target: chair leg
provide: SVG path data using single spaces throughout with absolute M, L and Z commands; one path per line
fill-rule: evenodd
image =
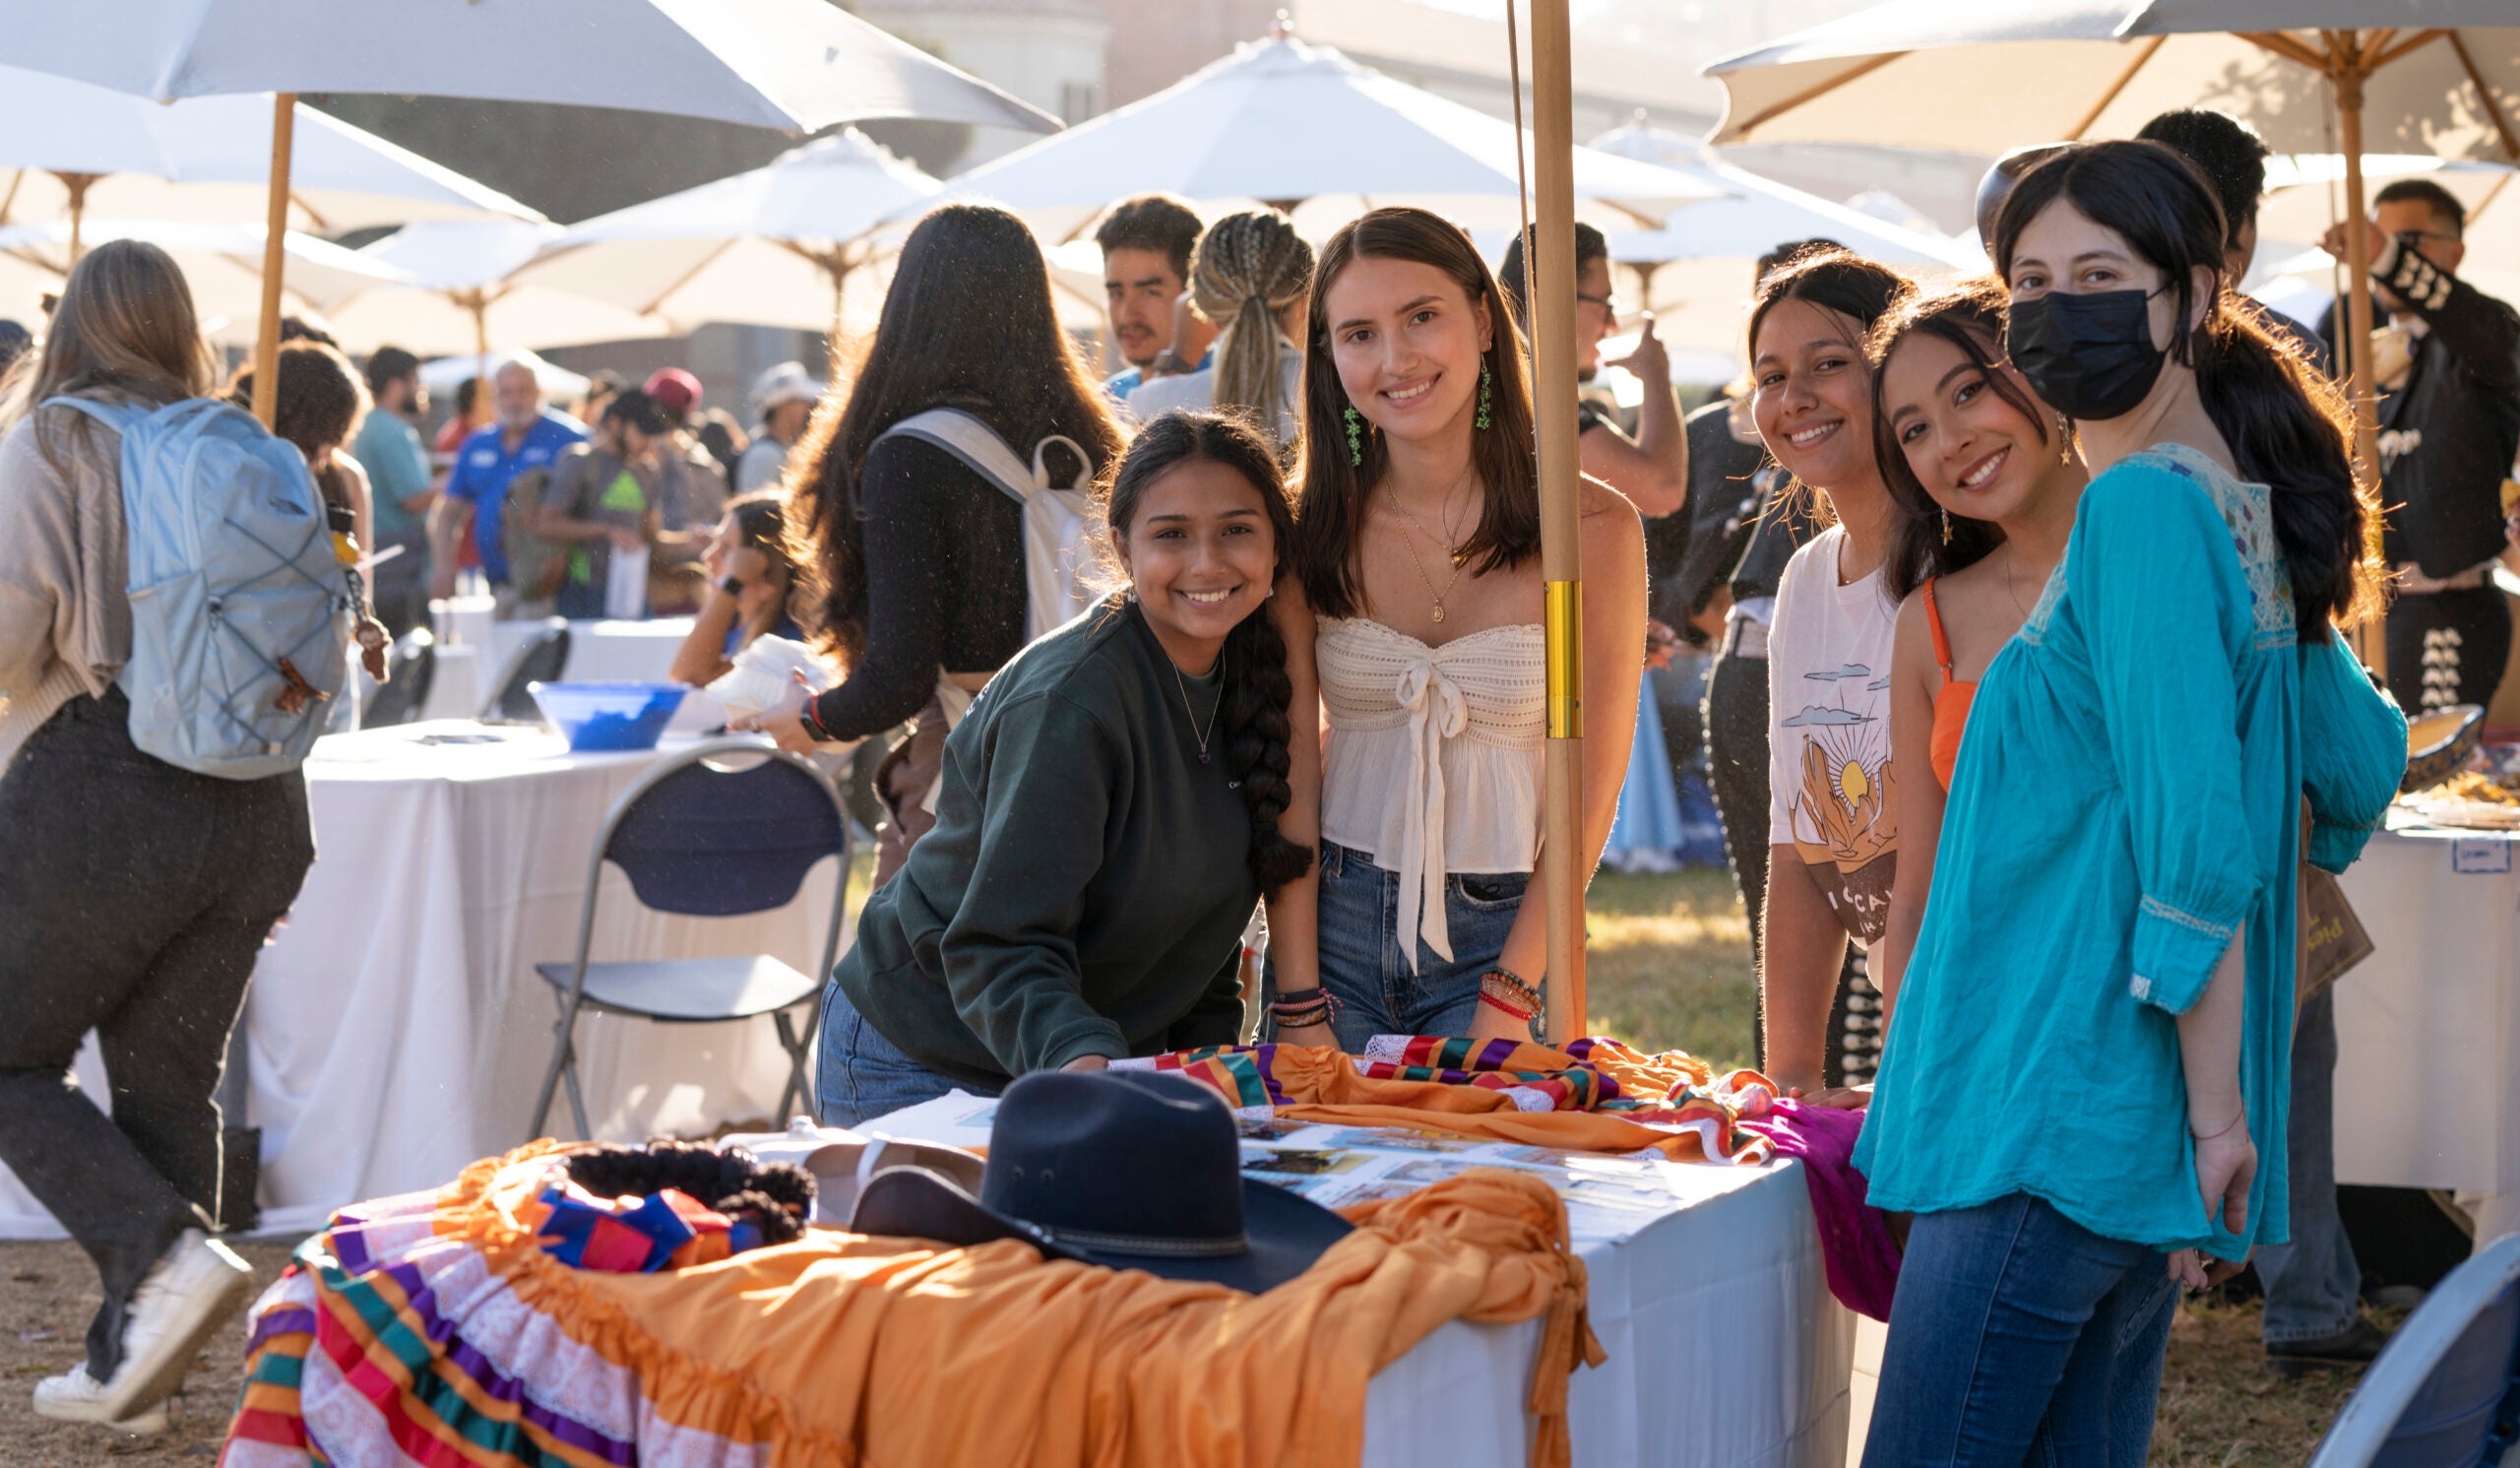
M 780 1098 L 778 1117 L 774 1118 L 776 1126 L 783 1129 L 795 1113 L 789 1109 L 790 1098 L 816 1116 L 808 1066 L 809 1051 L 806 1043 L 798 1038 L 789 1011 L 782 1010 L 773 1015 L 780 1041 L 789 1059 L 789 1076 Z

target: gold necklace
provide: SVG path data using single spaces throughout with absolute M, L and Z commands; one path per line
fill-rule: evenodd
M 1450 594 L 1465 570 L 1466 554 L 1447 542 L 1432 535 L 1399 498 L 1387 479 L 1385 483 L 1386 496 L 1413 529 L 1432 542 L 1446 546 L 1452 558 L 1453 574 L 1439 591 L 1427 574 L 1409 534 L 1404 530 L 1403 544 L 1432 601 L 1430 619 L 1439 625 L 1445 620 L 1444 600 Z
M 2008 543 L 2005 566 L 2005 581 L 2008 595 L 2025 619 L 2030 615 L 2030 609 L 2019 597 L 2015 579 L 2015 569 L 2018 559 L 2018 554 Z

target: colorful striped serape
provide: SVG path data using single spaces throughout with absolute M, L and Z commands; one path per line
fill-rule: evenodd
M 1243 1114 L 1270 1112 L 1304 1120 L 1433 1129 L 1564 1149 L 1625 1153 L 1652 1150 L 1678 1161 L 1756 1165 L 1773 1159 L 1771 1143 L 1736 1126 L 1738 1120 L 1765 1116 L 1777 1093 L 1774 1082 L 1746 1068 L 1716 1078 L 1705 1062 L 1678 1051 L 1647 1056 L 1609 1038 L 1580 1038 L 1559 1049 L 1522 1042 L 1384 1036 L 1354 1057 L 1333 1050 L 1273 1045 L 1199 1049 L 1114 1065 L 1175 1071 L 1211 1086 Z

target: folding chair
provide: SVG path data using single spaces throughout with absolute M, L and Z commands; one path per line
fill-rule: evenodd
M 361 724 L 365 729 L 386 727 L 416 721 L 426 704 L 433 683 L 436 650 L 433 637 L 428 628 L 414 628 L 394 644 L 389 667 L 390 677 L 361 712 Z
M 574 1026 L 582 1008 L 667 1023 L 716 1023 L 771 1016 L 790 1064 L 778 1115 L 788 1117 L 790 1100 L 810 1108 L 813 1093 L 806 1069 L 812 1024 L 799 1035 L 791 1010 L 817 1000 L 836 959 L 846 899 L 850 847 L 847 819 L 832 782 L 809 761 L 749 736 L 708 741 L 661 760 L 614 802 L 595 843 L 574 962 L 536 964 L 560 1004 L 554 1046 L 528 1138 L 542 1136 L 555 1090 L 565 1081 L 579 1135 L 593 1139 L 574 1054 Z M 768 955 L 637 961 L 590 961 L 599 885 L 606 862 L 623 870 L 639 903 L 656 911 L 717 918 L 770 911 L 793 900 L 810 868 L 827 856 L 841 859 L 820 965 L 810 977 Z
M 2445 1277 L 2395 1333 L 2337 1416 L 2311 1461 L 2310 1468 L 2487 1468 L 2502 1463 L 2520 1435 L 2520 1232 L 2499 1237 Z
M 554 619 L 553 623 L 534 636 L 513 655 L 495 692 L 478 715 L 482 723 L 515 724 L 538 724 L 541 715 L 530 692 L 530 683 L 559 681 L 563 676 L 570 649 L 570 631 L 565 622 Z

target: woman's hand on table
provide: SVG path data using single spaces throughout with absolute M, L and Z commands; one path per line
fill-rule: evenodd
M 1274 1043 L 1280 1045 L 1337 1050 L 1341 1047 L 1332 1027 L 1327 1021 L 1296 1027 L 1281 1027 L 1275 1032 Z
M 1479 1041 L 1504 1040 L 1522 1043 L 1532 1042 L 1530 1021 L 1520 1020 L 1493 1004 L 1481 1002 L 1476 1006 L 1468 1038 Z

